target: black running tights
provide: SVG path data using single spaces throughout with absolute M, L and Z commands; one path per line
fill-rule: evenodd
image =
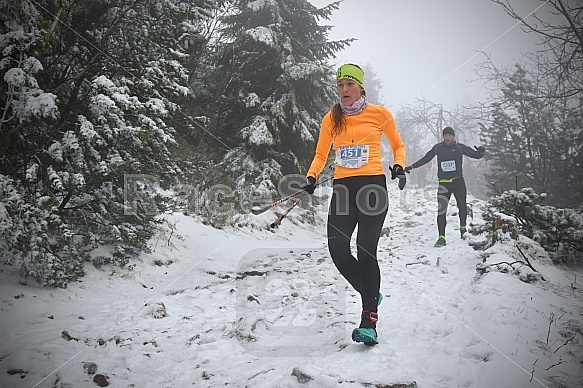
M 454 179 L 451 183 L 447 182 L 448 183 L 440 182 L 437 193 L 438 211 L 437 220 L 439 236 L 445 236 L 446 224 L 446 219 L 448 204 L 452 193 L 454 194 L 459 212 L 460 226 L 466 226 L 467 216 L 467 205 L 466 201 L 467 191 L 464 179 L 462 176 Z
M 383 174 L 373 176 L 357 176 L 334 180 L 334 189 L 329 211 L 327 230 L 329 251 L 333 261 L 339 271 L 353 287 L 357 291 L 361 294 L 363 310 L 377 311 L 378 297 L 380 285 L 380 272 L 377 260 L 377 248 L 384 221 L 388 210 L 388 198 L 386 188 L 386 178 Z M 351 237 L 358 224 L 357 239 L 356 237 L 357 259 L 352 255 L 350 245 Z

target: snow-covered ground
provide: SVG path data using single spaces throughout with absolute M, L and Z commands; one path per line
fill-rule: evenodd
M 523 265 L 513 274 L 508 265 L 489 265 L 523 259 L 511 239 L 484 251 L 476 251 L 458 236 L 457 212 L 452 199 L 448 216 L 448 246 L 438 249 L 432 247 L 436 239 L 434 191 L 408 188 L 402 193 L 390 182 L 391 203 L 386 225 L 391 232 L 380 240 L 378 254 L 382 275 L 381 290 L 385 297 L 379 309 L 379 346 L 369 347 L 351 342 L 350 331 L 358 324 L 360 309 L 359 297 L 338 273 L 327 252 L 325 230 L 325 205 L 318 208 L 312 224 L 309 210 L 294 209 L 275 232 L 267 227 L 285 207 L 242 219 L 240 227 L 216 230 L 182 214 L 169 214 L 166 225 L 152 241 L 153 253 L 144 255 L 127 269 L 89 268 L 87 277 L 65 289 L 40 288 L 31 281 L 18 278 L 18 269 L 0 264 L 0 387 L 97 387 L 94 376 L 103 374 L 111 387 L 336 387 L 364 387 L 416 386 L 420 388 L 447 387 L 578 387 L 583 385 L 583 273 L 554 266 L 536 244 L 523 238 L 518 244 L 545 281 L 523 282 L 537 274 Z M 474 211 L 473 223 L 480 223 L 481 201 L 470 198 Z M 476 270 L 479 263 L 486 272 Z

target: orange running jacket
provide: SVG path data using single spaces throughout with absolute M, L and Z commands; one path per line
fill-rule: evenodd
M 382 106 L 369 103 L 363 111 L 355 115 L 344 115 L 346 122 L 346 130 L 334 138 L 332 136 L 332 125 L 331 112 L 327 113 L 322 120 L 319 137 L 316 148 L 315 156 L 306 175 L 317 178 L 325 166 L 332 143 L 336 152 L 343 147 L 369 145 L 369 155 L 367 164 L 357 168 L 348 168 L 335 164 L 334 180 L 354 176 L 381 175 L 385 174 L 381 160 L 381 139 L 383 132 L 388 139 L 394 154 L 394 164 L 398 164 L 404 168 L 406 159 L 406 150 L 395 124 L 394 118 L 390 111 Z

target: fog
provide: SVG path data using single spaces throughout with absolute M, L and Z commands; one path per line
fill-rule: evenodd
M 521 60 L 523 53 L 536 51 L 537 36 L 523 32 L 517 22 L 507 15 L 501 6 L 486 0 L 419 0 L 415 1 L 399 0 L 388 1 L 370 0 L 344 0 L 328 21 L 321 23 L 334 26 L 330 33 L 329 40 L 357 38 L 347 49 L 337 53 L 337 65 L 348 62 L 371 65 L 382 84 L 381 96 L 384 104 L 394 109 L 423 97 L 434 103 L 447 106 L 464 105 L 484 100 L 486 96 L 483 81 L 475 74 L 476 66 L 486 60 L 487 53 L 495 64 L 512 64 Z M 512 6 L 522 15 L 528 15 L 538 8 L 537 14 L 546 12 L 542 1 L 522 0 L 511 0 Z M 329 0 L 309 0 L 315 7 L 322 7 L 333 2 Z

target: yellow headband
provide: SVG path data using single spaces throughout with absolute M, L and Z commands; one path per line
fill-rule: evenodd
M 361 68 L 356 65 L 352 64 L 344 64 L 337 70 L 336 77 L 337 82 L 341 79 L 349 79 L 354 81 L 358 83 L 360 87 L 364 88 L 364 73 Z

